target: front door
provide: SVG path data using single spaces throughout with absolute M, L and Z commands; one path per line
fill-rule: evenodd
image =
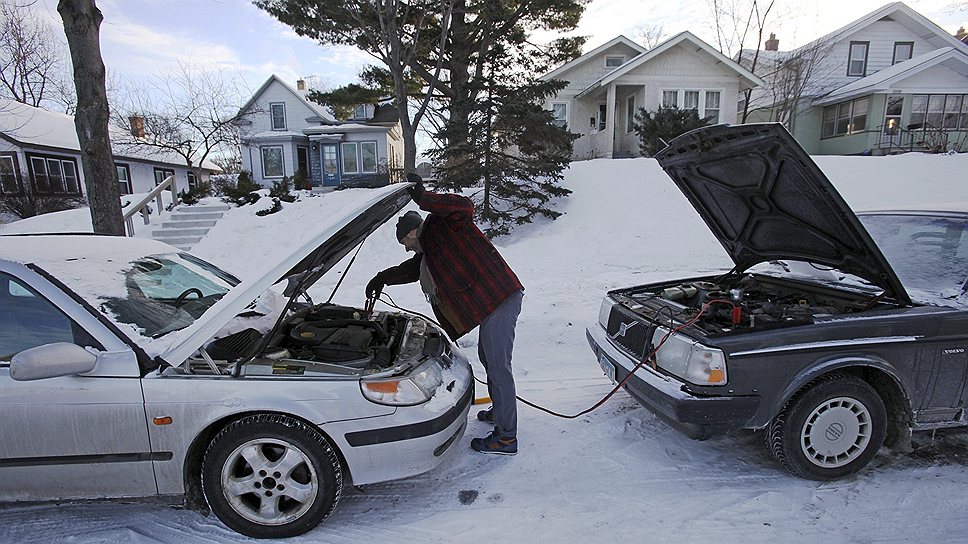
M 27 500 L 137 496 L 152 495 L 157 492 L 152 465 L 153 455 L 150 449 L 140 379 L 136 372 L 112 373 L 111 369 L 138 368 L 132 351 L 107 352 L 71 318 L 38 291 L 11 275 L 0 273 L 0 430 L 0 494 L 4 499 Z M 53 342 L 68 342 L 94 349 L 99 361 L 92 373 L 17 382 L 10 377 L 10 358 L 19 351 Z
M 335 186 L 339 185 L 340 181 L 338 154 L 338 146 L 334 143 L 332 144 L 322 144 L 321 148 L 322 158 L 323 186 Z

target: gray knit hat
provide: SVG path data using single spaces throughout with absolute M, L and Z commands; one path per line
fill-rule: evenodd
M 423 220 L 419 213 L 411 210 L 399 217 L 396 226 L 396 234 L 398 241 L 402 241 L 405 236 L 413 230 L 420 226 Z

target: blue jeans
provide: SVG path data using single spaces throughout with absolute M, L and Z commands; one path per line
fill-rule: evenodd
M 478 349 L 479 357 L 487 373 L 488 392 L 492 402 L 492 411 L 496 434 L 502 438 L 515 438 L 517 432 L 516 396 L 511 364 L 516 322 L 521 310 L 523 291 L 517 291 L 511 295 L 480 323 Z

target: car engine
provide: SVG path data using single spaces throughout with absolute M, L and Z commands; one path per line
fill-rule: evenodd
M 191 359 L 188 373 L 213 373 L 216 366 L 221 374 L 268 374 L 307 375 L 318 372 L 348 375 L 379 372 L 394 366 L 398 360 L 425 356 L 438 356 L 447 349 L 447 341 L 441 333 L 421 318 L 398 313 L 375 312 L 368 318 L 361 309 L 331 304 L 319 304 L 295 311 L 279 328 L 260 353 L 255 353 L 263 343 L 265 333 L 249 328 L 214 340 L 205 347 L 203 357 Z
M 711 281 L 700 280 L 683 283 L 641 287 L 616 292 L 618 299 L 627 307 L 644 316 L 654 315 L 660 305 L 671 307 L 679 320 L 694 318 L 698 313 L 703 312 L 696 325 L 710 333 L 743 330 L 774 328 L 807 324 L 821 318 L 868 310 L 879 304 L 878 298 L 859 294 L 854 298 L 848 293 L 812 286 L 808 287 L 798 282 L 750 274 Z

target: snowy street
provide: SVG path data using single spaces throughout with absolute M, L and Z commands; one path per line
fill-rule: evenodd
M 764 448 L 762 433 L 741 432 L 701 442 L 690 440 L 658 420 L 622 390 L 601 408 L 576 420 L 557 419 L 519 403 L 519 453 L 516 457 L 484 456 L 468 448 L 469 439 L 489 432 L 472 410 L 465 436 L 439 468 L 415 478 L 345 490 L 335 513 L 316 529 L 289 541 L 302 543 L 385 542 L 775 542 L 965 542 L 968 528 L 968 431 L 914 435 L 914 453 L 900 454 L 885 449 L 857 476 L 827 484 L 803 480 L 788 474 Z M 495 243 L 525 285 L 526 294 L 515 340 L 514 369 L 519 396 L 561 412 L 576 413 L 595 403 L 611 389 L 585 339 L 585 327 L 595 322 L 603 294 L 614 288 L 729 269 L 730 259 L 673 183 L 652 159 L 575 161 L 567 172 L 564 185 L 575 192 L 559 202 L 560 219 L 521 227 Z M 0 543 L 223 543 L 252 541 L 227 528 L 216 519 L 156 501 L 130 501 L 0 506 Z M 910 154 L 896 157 L 815 157 L 817 162 L 851 206 L 858 210 L 968 201 L 968 156 Z M 292 220 L 311 221 L 314 198 L 305 198 L 274 215 L 254 216 L 257 205 L 232 210 L 191 252 L 243 277 L 248 263 L 287 242 Z M 368 238 L 333 301 L 356 306 L 363 305 L 363 286 L 377 272 L 408 257 L 396 240 L 392 220 Z M 0 227 L 0 232 L 80 230 L 85 209 Z M 392 286 L 385 291 L 401 306 L 428 314 L 429 308 L 416 285 Z M 326 300 L 349 261 L 348 257 L 317 283 L 313 293 L 317 301 Z M 479 378 L 475 330 L 460 341 Z

